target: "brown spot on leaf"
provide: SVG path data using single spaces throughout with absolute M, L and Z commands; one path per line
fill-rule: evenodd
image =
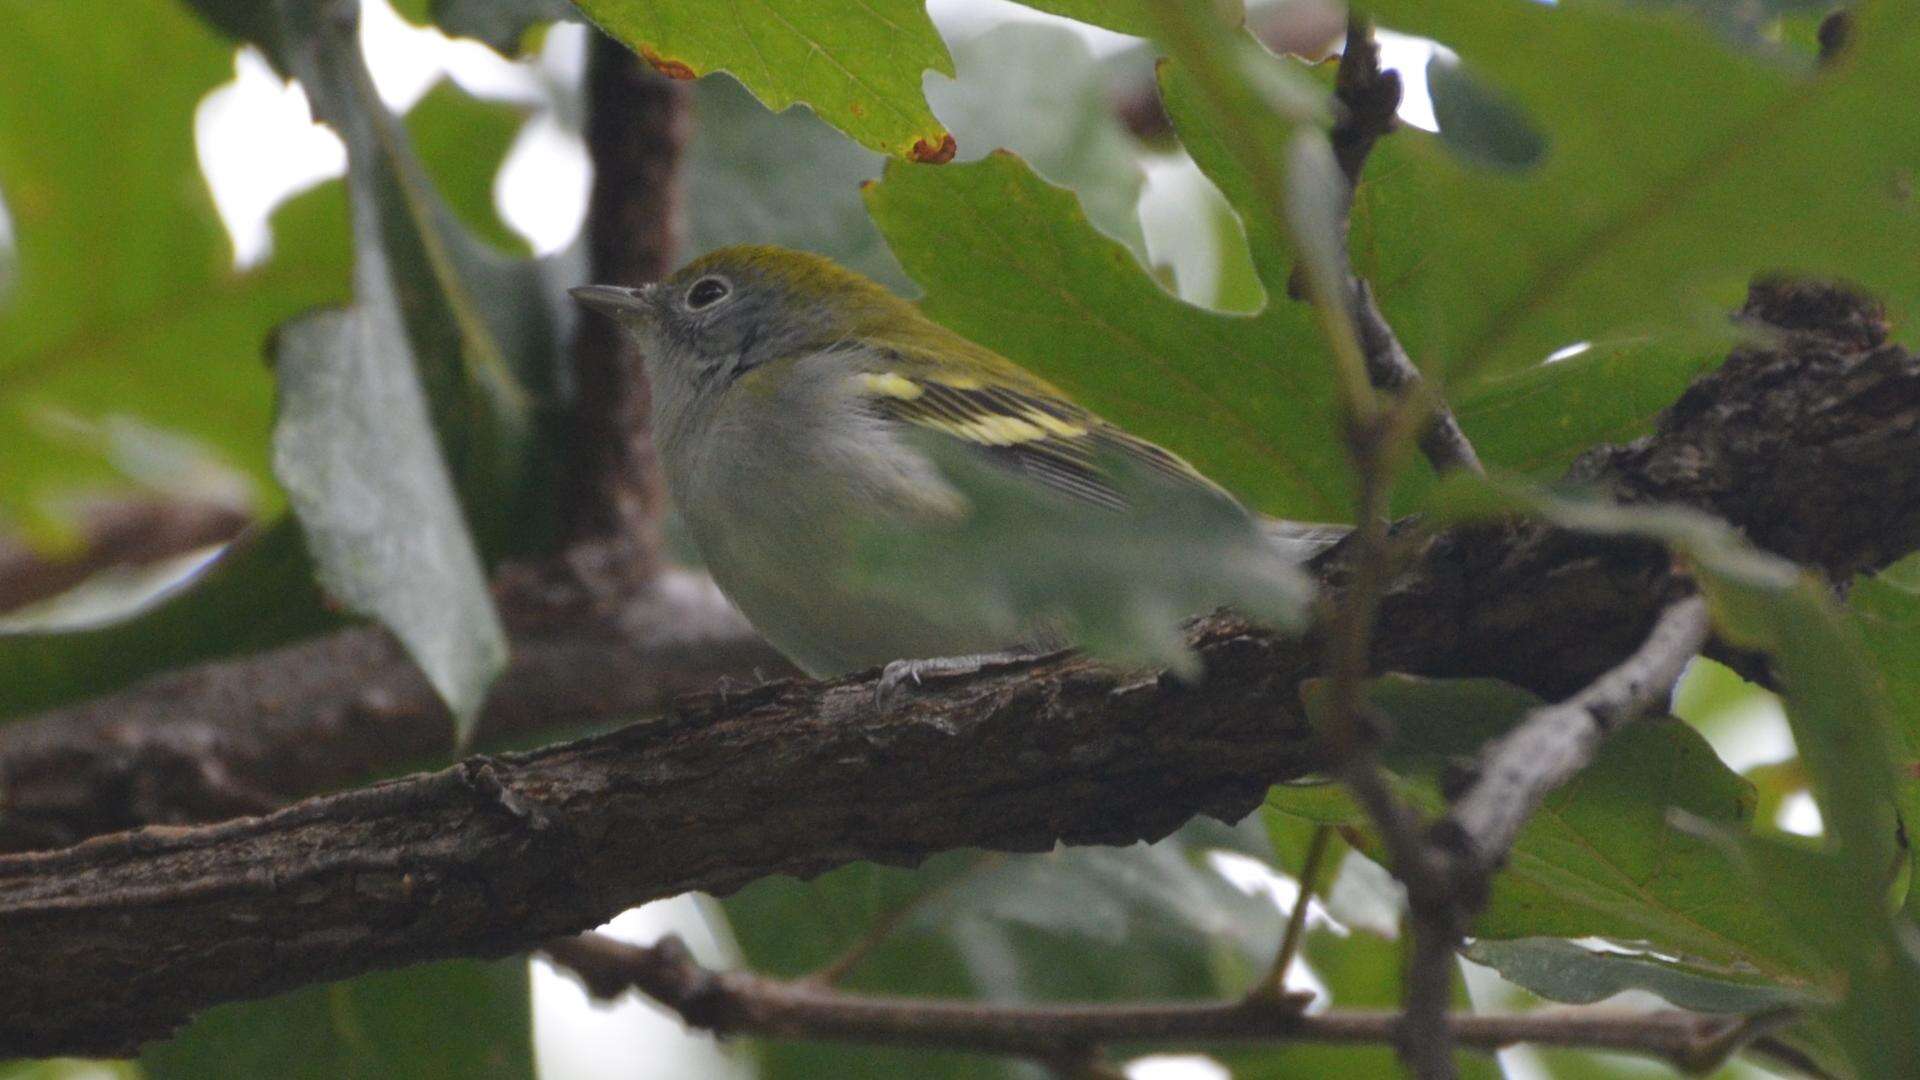
M 698 77 L 698 73 L 689 65 L 682 61 L 664 57 L 649 46 L 641 45 L 638 50 L 642 58 L 660 73 L 670 79 L 679 80 L 692 80 Z
M 876 184 L 876 180 L 869 178 L 861 181 L 858 186 L 860 191 L 865 192 L 873 188 Z
M 917 140 L 910 153 L 910 157 L 915 161 L 926 164 L 945 164 L 953 159 L 957 149 L 955 140 L 951 133 L 944 133 L 939 147 L 933 147 L 924 139 Z
M 863 117 L 867 114 L 864 106 L 857 102 L 850 102 L 848 106 L 849 112 L 856 117 Z

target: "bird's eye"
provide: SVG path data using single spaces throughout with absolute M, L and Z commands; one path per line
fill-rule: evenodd
M 726 297 L 730 292 L 730 287 L 724 279 L 716 277 L 705 277 L 695 282 L 689 289 L 686 295 L 686 305 L 691 310 L 698 310 L 708 307 Z

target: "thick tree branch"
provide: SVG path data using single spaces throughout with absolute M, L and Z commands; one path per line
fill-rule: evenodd
M 84 511 L 74 551 L 61 555 L 47 555 L 18 540 L 0 538 L 0 612 L 9 612 L 61 594 L 95 574 L 109 569 L 148 567 L 172 558 L 230 541 L 251 523 L 250 515 L 226 503 L 144 498 L 98 504 Z
M 1226 619 L 1201 632 L 1201 650 L 1215 676 L 1200 687 L 1113 671 L 1067 655 L 1003 669 L 929 696 L 898 716 L 875 713 L 872 681 L 791 682 L 683 701 L 666 717 L 532 754 L 472 759 L 451 769 L 308 801 L 269 816 L 198 828 L 159 827 L 101 837 L 70 849 L 0 858 L 0 924 L 8 928 L 0 975 L 0 1054 L 125 1053 L 209 1004 L 438 956 L 505 954 L 597 923 L 633 904 L 693 889 L 724 894 L 768 873 L 809 875 L 857 858 L 904 864 L 959 846 L 1035 852 L 1059 842 L 1122 843 L 1165 835 L 1196 811 L 1236 820 L 1257 805 L 1269 781 L 1312 765 L 1304 722 L 1274 711 L 1298 676 L 1278 665 L 1285 647 Z
M 1293 999 L 1249 998 L 1227 1002 L 1036 1005 L 878 998 L 845 993 L 807 981 L 780 981 L 742 972 L 716 972 L 700 966 L 676 937 L 648 947 L 634 946 L 597 933 L 547 942 L 542 951 L 577 977 L 593 996 L 608 1000 L 634 988 L 677 1012 L 688 1025 L 718 1034 L 819 1039 L 874 1045 L 901 1045 L 1030 1057 L 1046 1062 L 1083 1058 L 1092 1047 L 1115 1044 L 1194 1048 L 1235 1043 L 1385 1044 L 1394 1040 L 1401 1018 L 1394 1013 L 1342 1010 L 1307 1015 Z M 1519 1044 L 1627 1052 L 1655 1057 L 1693 1073 L 1711 1068 L 1750 1042 L 1763 1052 L 1780 1049 L 1743 1018 L 1712 1017 L 1672 1010 L 1637 1012 L 1582 1008 L 1525 1014 L 1447 1017 L 1453 1041 L 1486 1053 Z
M 938 684 L 886 717 L 871 710 L 871 682 L 785 683 L 684 702 L 669 715 L 606 736 L 309 801 L 267 817 L 201 828 L 164 828 L 107 836 L 64 851 L 0 858 L 0 1054 L 124 1053 L 208 1005 L 433 957 L 503 954 L 591 926 L 637 901 L 695 888 L 724 892 L 768 873 L 810 874 L 857 858 L 904 864 L 956 846 L 1031 851 L 1059 842 L 1119 842 L 1161 836 L 1197 812 L 1235 819 L 1256 805 L 1269 784 L 1328 764 L 1298 712 L 1297 682 L 1320 667 L 1323 642 L 1283 639 L 1218 614 L 1191 628 L 1208 673 L 1197 687 L 1058 656 Z M 1686 393 L 1647 439 L 1587 454 L 1572 474 L 1616 499 L 1687 504 L 1726 517 L 1761 545 L 1843 580 L 1920 548 L 1920 359 L 1889 345 L 1873 307 L 1827 288 L 1757 287 L 1748 314 L 1779 328 L 1767 344 L 1743 347 Z M 1401 527 L 1411 561 L 1384 592 L 1371 666 L 1438 676 L 1492 675 L 1558 698 L 1586 685 L 1639 648 L 1660 612 L 1692 587 L 1657 544 L 1564 533 L 1537 522 L 1417 534 Z M 1350 574 L 1347 550 L 1335 547 L 1314 566 L 1336 604 Z
M 60 847 L 103 833 L 150 824 L 196 823 L 270 811 L 311 795 L 363 783 L 374 776 L 443 761 L 452 748 L 450 719 L 443 704 L 388 632 L 365 626 L 283 648 L 162 676 L 121 693 L 59 709 L 0 728 L 0 852 Z M 657 713 L 674 696 L 709 690 L 729 679 L 747 684 L 792 670 L 700 576 L 669 572 L 637 596 L 596 599 L 569 573 L 519 568 L 505 574 L 494 595 L 511 634 L 512 664 L 492 690 L 478 726 L 479 746 L 509 745 L 529 737 Z

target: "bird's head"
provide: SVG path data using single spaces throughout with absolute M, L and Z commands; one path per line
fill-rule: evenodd
M 672 379 L 715 392 L 754 368 L 784 358 L 805 355 L 849 339 L 884 335 L 890 322 L 918 319 L 917 310 L 879 285 L 820 256 L 772 246 L 754 245 L 719 249 L 692 262 L 664 281 L 636 288 L 592 284 L 570 290 L 579 303 L 616 319 L 638 342 L 656 380 Z

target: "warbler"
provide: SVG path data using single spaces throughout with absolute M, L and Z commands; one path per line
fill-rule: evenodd
M 1016 363 L 928 319 L 916 305 L 823 257 L 769 246 L 739 246 L 702 256 L 662 282 L 634 288 L 590 284 L 570 290 L 578 302 L 615 319 L 639 346 L 651 386 L 651 427 L 669 491 L 707 568 L 723 592 L 770 643 L 810 675 L 829 676 L 885 665 L 887 683 L 976 667 L 989 657 L 1075 642 L 1127 659 L 1178 663 L 1185 655 L 1178 620 L 1227 604 L 1281 619 L 1298 612 L 1305 590 L 1297 559 L 1338 532 L 1293 531 L 1291 549 L 1272 543 L 1238 502 L 1176 455 L 1107 423 Z

